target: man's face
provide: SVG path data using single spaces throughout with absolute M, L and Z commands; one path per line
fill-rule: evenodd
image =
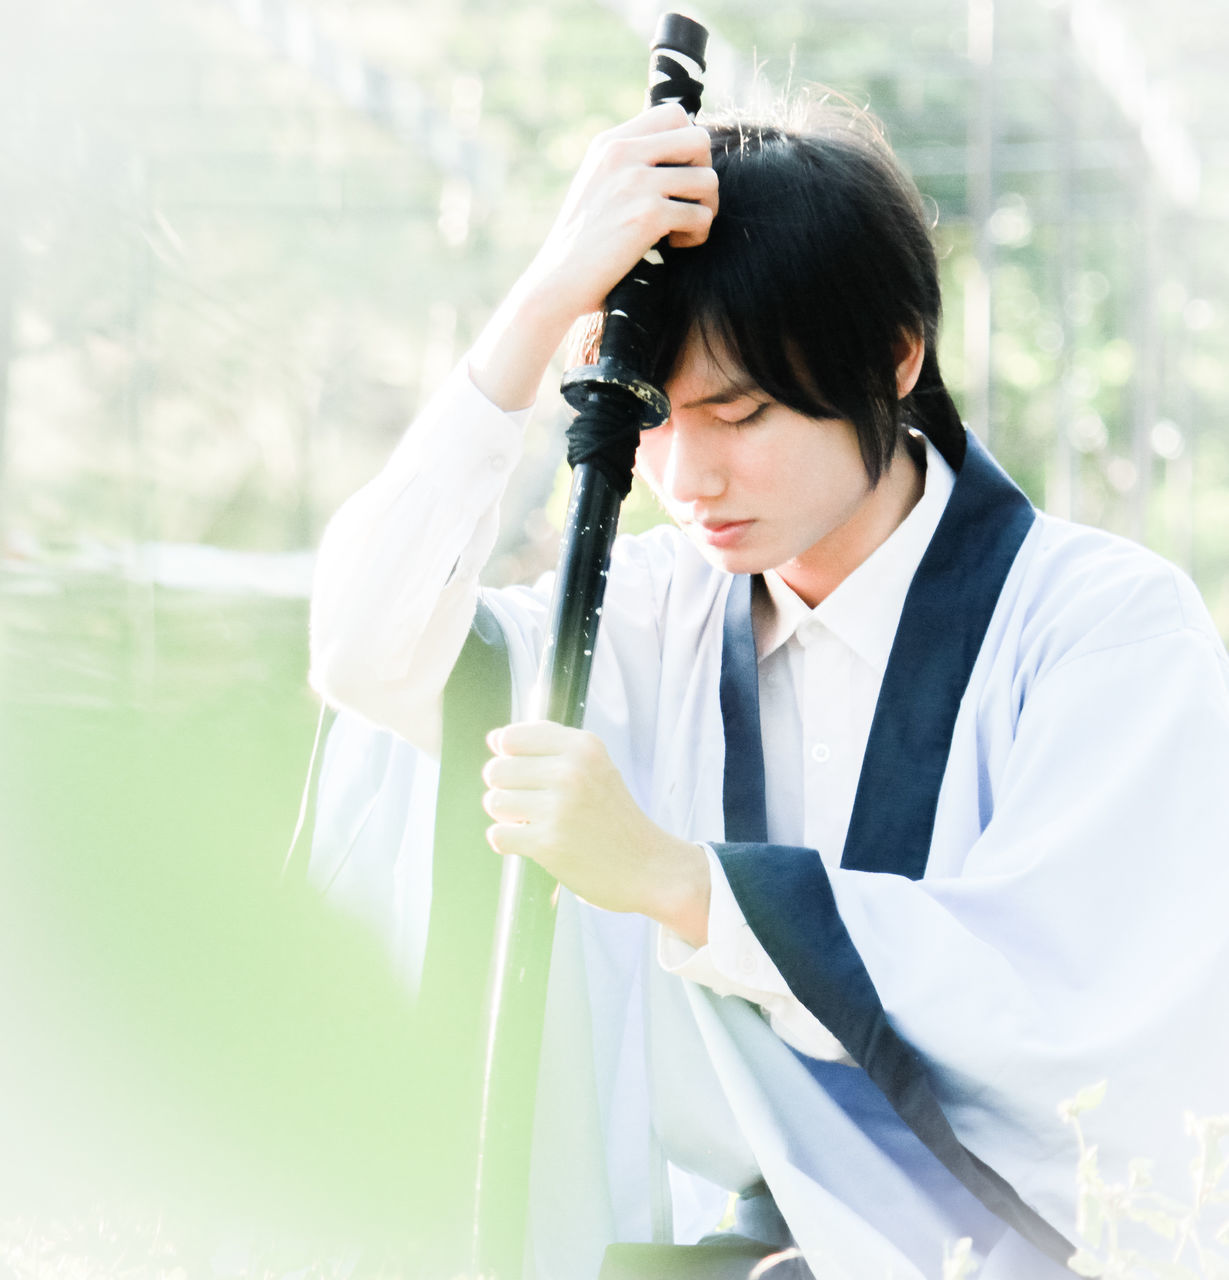
M 853 424 L 843 419 L 813 419 L 768 398 L 734 363 L 709 353 L 701 341 L 691 338 L 665 388 L 673 407 L 670 419 L 660 427 L 642 433 L 636 468 L 674 519 L 710 563 L 731 573 L 754 573 L 773 568 L 809 603 L 816 603 L 874 547 L 846 563 L 864 541 L 877 490 L 870 486 Z

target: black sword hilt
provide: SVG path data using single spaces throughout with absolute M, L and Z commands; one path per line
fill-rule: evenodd
M 640 430 L 660 425 L 669 416 L 669 398 L 646 377 L 660 323 L 659 297 L 665 262 L 663 242 L 651 248 L 607 296 L 606 315 L 597 363 L 577 367 L 564 375 L 561 388 L 566 401 L 582 415 L 592 410 L 606 420 L 611 412 L 624 415 L 631 429 Z M 699 110 L 708 34 L 702 25 L 680 14 L 670 13 L 661 16 L 650 49 L 648 105 L 678 101 L 693 118 Z M 570 454 L 572 465 L 584 459 Z M 627 492 L 620 476 L 616 486 Z

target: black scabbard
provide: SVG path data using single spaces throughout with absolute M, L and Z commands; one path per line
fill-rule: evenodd
M 669 414 L 669 401 L 645 376 L 656 332 L 655 319 L 665 260 L 655 247 L 611 293 L 597 364 L 573 370 L 564 379 L 563 392 L 578 414 L 568 437 L 588 441 L 589 454 L 577 458 L 569 447 L 573 479 L 539 677 L 539 700 L 531 715 L 581 727 L 619 507 L 630 486 L 634 449 L 640 430 L 661 424 Z M 483 1076 L 475 1192 L 473 1274 L 515 1280 L 522 1274 L 528 1223 L 530 1149 L 551 948 L 554 936 L 554 882 L 534 863 L 512 856 L 504 859 L 490 981 L 484 1015 Z M 689 19 L 670 13 L 660 20 L 650 53 L 650 105 L 677 99 L 693 115 L 698 109 L 707 32 Z M 607 436 L 622 439 L 622 448 L 606 448 Z

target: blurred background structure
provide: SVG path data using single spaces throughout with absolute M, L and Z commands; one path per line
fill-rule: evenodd
M 41 7 L 11 5 L 0 42 L 0 526 L 6 563 L 91 561 L 141 586 L 243 583 L 301 593 L 309 551 L 330 511 L 377 467 L 418 403 L 457 358 L 536 244 L 591 133 L 638 109 L 644 38 L 660 5 L 632 0 L 429 4 L 406 0 L 51 0 Z M 714 0 L 702 12 L 717 44 L 708 102 L 770 100 L 786 87 L 827 86 L 871 107 L 936 209 L 946 282 L 945 368 L 967 417 L 1039 504 L 1146 540 L 1193 571 L 1223 624 L 1229 624 L 1229 447 L 1225 431 L 1229 306 L 1229 15 L 1219 0 L 939 0 L 919 11 L 896 0 L 784 0 L 771 6 Z M 551 563 L 542 514 L 555 462 L 550 405 L 509 507 L 508 534 L 492 577 L 508 579 Z M 184 552 L 185 545 L 248 553 L 243 558 Z
M 378 468 L 419 403 L 447 373 L 540 240 L 590 136 L 640 108 L 647 36 L 661 5 L 639 0 L 46 0 L 0 6 L 0 801 L 1 872 L 10 877 L 66 850 L 18 840 L 56 810 L 64 840 L 103 869 L 130 850 L 132 808 L 154 805 L 162 835 L 190 825 L 194 874 L 220 849 L 226 874 L 273 877 L 292 829 L 317 710 L 306 688 L 306 602 L 313 546 L 334 507 Z M 706 102 L 756 105 L 822 85 L 871 108 L 935 209 L 948 305 L 941 361 L 966 418 L 1042 507 L 1144 540 L 1191 572 L 1229 635 L 1229 10 L 1222 0 L 856 0 L 711 0 L 691 11 L 714 32 Z M 491 582 L 530 577 L 551 565 L 562 408 L 548 387 L 509 499 Z M 48 954 L 85 927 L 77 908 L 37 932 Z M 656 518 L 638 498 L 628 520 Z

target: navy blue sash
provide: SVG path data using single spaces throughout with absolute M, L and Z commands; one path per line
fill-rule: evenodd
M 814 850 L 767 845 L 763 755 L 759 729 L 756 657 L 750 626 L 750 578 L 734 582 L 725 618 L 721 686 L 726 745 L 724 796 L 727 843 L 715 847 L 743 914 L 795 994 L 842 1043 L 920 1140 L 980 1201 L 1043 1252 L 1061 1263 L 1073 1253 L 1072 1246 L 1019 1197 L 1008 1183 L 961 1144 L 940 1106 L 917 1054 L 892 1028 L 859 954 L 841 920 L 825 868 Z M 949 502 L 909 589 L 878 699 L 841 862 L 842 867 L 921 878 L 926 867 L 938 798 L 959 706 L 1007 574 L 1035 517 L 1032 506 L 972 436 Z

